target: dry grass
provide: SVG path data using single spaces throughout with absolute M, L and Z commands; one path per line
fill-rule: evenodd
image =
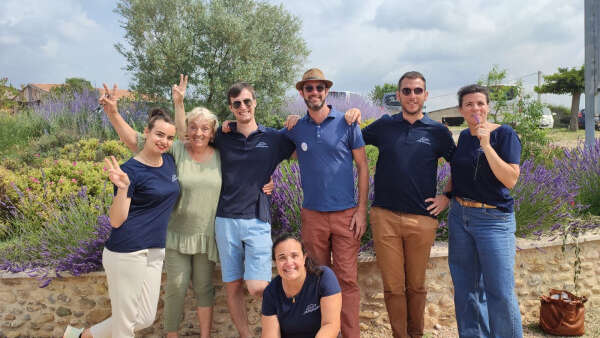
M 566 128 L 555 128 L 553 129 L 548 129 L 548 136 L 552 145 L 564 147 L 571 148 L 575 147 L 581 143 L 583 143 L 585 139 L 585 130 L 581 129 L 575 132 L 570 131 Z M 468 127 L 464 124 L 460 126 L 453 126 L 449 127 L 449 128 L 453 135 L 453 137 L 457 142 L 460 132 L 464 129 Z M 595 138 L 600 138 L 600 131 L 595 131 Z

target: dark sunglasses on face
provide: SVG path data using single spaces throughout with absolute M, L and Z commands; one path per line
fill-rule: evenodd
M 419 95 L 423 94 L 424 90 L 423 88 L 418 87 L 413 89 L 409 88 L 403 88 L 401 89 L 401 93 L 406 96 L 410 95 L 413 91 L 415 95 Z
M 309 93 L 316 89 L 316 91 L 320 93 L 324 91 L 325 87 L 321 85 L 316 85 L 318 86 L 314 87 L 311 85 L 306 85 L 308 86 L 304 86 L 304 91 Z
M 245 99 L 241 101 L 233 101 L 232 104 L 233 108 L 237 109 L 241 107 L 242 101 L 246 107 L 250 107 L 252 103 L 252 100 L 250 99 Z

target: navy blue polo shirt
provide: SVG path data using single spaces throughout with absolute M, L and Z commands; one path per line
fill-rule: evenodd
M 492 172 L 485 155 L 476 136 L 472 136 L 469 129 L 465 129 L 460 134 L 456 151 L 451 161 L 452 191 L 454 196 L 471 199 L 477 201 L 496 206 L 500 210 L 506 212 L 513 212 L 514 201 L 508 188 L 501 183 Z M 521 143 L 515 131 L 509 125 L 502 125 L 490 133 L 490 144 L 503 161 L 513 164 L 520 164 Z
M 334 272 L 326 266 L 321 266 L 322 273 L 320 277 L 308 272 L 300 292 L 293 298 L 287 298 L 283 289 L 281 277 L 278 276 L 274 278 L 264 291 L 261 311 L 263 315 L 268 316 L 277 315 L 280 327 L 281 337 L 294 338 L 314 338 L 321 327 L 321 315 L 320 302 L 321 298 L 333 295 L 342 292 Z
M 344 118 L 345 114 L 330 107 L 330 114 L 319 124 L 315 123 L 308 113 L 300 119 L 293 129 L 286 131 L 286 135 L 293 141 L 296 147 L 300 170 L 302 186 L 304 197 L 303 208 L 319 211 L 336 211 L 348 209 L 356 206 L 352 150 L 365 146 L 359 127 L 356 123 L 349 126 Z
M 270 177 L 277 166 L 282 160 L 290 157 L 294 150 L 294 145 L 281 131 L 259 125 L 257 130 L 251 133 L 247 138 L 235 129 L 235 124 L 230 124 L 231 132 L 225 133 L 219 128 L 215 136 L 215 147 L 219 150 L 221 159 L 222 185 L 216 216 L 225 218 L 248 219 L 259 219 L 270 224 L 270 198 L 262 192 L 262 187 L 269 182 Z
M 424 200 L 436 196 L 438 159 L 442 157 L 449 161 L 453 154 L 456 147 L 450 131 L 444 125 L 425 116 L 411 124 L 403 119 L 402 112 L 391 116 L 386 114 L 362 130 L 364 141 L 379 148 L 379 155 L 376 166 L 375 179 L 375 197 L 373 205 L 395 211 L 434 217 L 426 209 L 429 204 Z
M 110 251 L 126 253 L 151 248 L 165 248 L 166 232 L 171 212 L 179 196 L 180 191 L 175 162 L 171 154 L 162 154 L 163 164 L 159 167 L 150 167 L 132 158 L 119 167 L 129 176 L 130 183 L 127 194 L 131 201 L 127 218 L 119 228 L 112 228 L 110 236 L 105 245 Z M 118 189 L 115 185 L 114 189 L 115 195 Z

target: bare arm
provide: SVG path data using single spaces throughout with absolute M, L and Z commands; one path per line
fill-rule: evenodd
M 117 85 L 115 84 L 112 91 L 109 90 L 106 84 L 103 84 L 106 93 L 99 100 L 99 104 L 102 105 L 105 112 L 110 122 L 119 136 L 120 140 L 124 142 L 127 147 L 133 152 L 138 152 L 137 141 L 137 132 L 129 126 L 119 113 L 117 107 L 117 102 L 116 95 Z
M 452 191 L 451 177 L 450 176 L 443 189 L 443 193 L 431 198 L 427 198 L 424 202 L 431 202 L 427 209 L 432 216 L 437 216 L 447 208 L 450 200 L 444 193 Z
M 280 327 L 277 315 L 268 316 L 262 315 L 261 323 L 262 325 L 262 329 L 261 338 L 281 338 Z
M 186 75 L 180 74 L 180 80 L 179 85 L 173 85 L 172 91 L 172 95 L 175 113 L 175 121 L 177 133 L 178 136 L 181 141 L 185 140 L 186 129 L 186 120 L 184 102 L 184 98 L 188 81 L 188 76 Z
M 496 152 L 490 145 L 485 146 L 481 146 L 485 154 L 489 165 L 496 178 L 505 186 L 509 189 L 513 189 L 516 184 L 520 173 L 520 166 L 517 164 L 513 164 L 505 162 Z
M 340 316 L 341 312 L 342 300 L 341 293 L 337 293 L 326 297 L 322 297 L 320 301 L 321 309 L 321 327 L 316 336 L 318 338 L 333 338 L 337 337 L 340 331 Z
M 520 168 L 518 164 L 511 164 L 504 161 L 491 146 L 490 141 L 490 128 L 486 125 L 480 124 L 477 128 L 477 137 L 479 138 L 481 147 L 485 155 L 491 170 L 497 179 L 505 186 L 509 189 L 511 189 L 516 185 L 520 172 Z
M 113 199 L 109 212 L 110 223 L 113 228 L 118 228 L 124 223 L 128 216 L 131 199 L 127 197 L 127 188 L 124 189 L 118 188 L 117 193 Z
M 358 175 L 358 186 L 359 196 L 358 207 L 352 219 L 350 226 L 350 231 L 354 230 L 356 239 L 360 239 L 366 230 L 367 199 L 369 185 L 368 166 L 365 148 L 364 146 L 352 150 L 354 160 L 356 164 Z
M 117 193 L 112 202 L 109 212 L 110 223 L 113 228 L 119 228 L 124 223 L 128 216 L 131 198 L 127 197 L 127 193 L 130 183 L 128 175 L 120 169 L 120 167 L 114 156 L 111 156 L 111 160 L 105 159 L 108 170 L 109 178 L 114 185 L 117 186 Z

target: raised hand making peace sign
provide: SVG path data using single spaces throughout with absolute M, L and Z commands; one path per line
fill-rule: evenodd
M 174 102 L 174 103 L 178 103 L 183 104 L 183 102 L 187 86 L 188 80 L 188 76 L 186 75 L 180 74 L 180 80 L 179 85 L 174 84 L 172 88 L 172 98 Z
M 111 156 L 111 160 L 105 157 L 105 162 L 107 166 L 108 170 L 108 175 L 111 182 L 116 185 L 118 189 L 126 189 L 130 186 L 130 181 L 128 175 L 120 169 L 120 167 L 117 161 L 114 156 Z
M 118 114 L 117 106 L 118 100 L 116 96 L 117 89 L 117 85 L 115 83 L 112 90 L 109 90 L 106 84 L 104 82 L 103 85 L 105 92 L 99 99 L 99 103 L 107 114 Z

